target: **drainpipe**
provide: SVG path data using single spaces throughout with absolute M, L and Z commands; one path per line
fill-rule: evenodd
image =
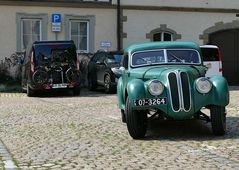
M 120 0 L 117 0 L 117 50 L 120 51 L 122 49 L 121 44 L 121 7 Z

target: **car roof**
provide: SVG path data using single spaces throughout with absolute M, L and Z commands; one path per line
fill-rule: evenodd
M 203 45 L 199 47 L 202 48 L 209 48 L 218 49 L 218 46 L 214 45 Z
M 117 55 L 123 55 L 123 52 L 121 51 L 102 51 L 100 50 L 95 53 L 101 53 L 114 54 L 112 55 L 117 54 L 115 55 L 119 54 Z
M 132 45 L 128 47 L 124 52 L 131 53 L 131 54 L 138 51 L 150 50 L 161 49 L 183 49 L 181 48 L 188 49 L 193 49 L 199 51 L 200 51 L 200 49 L 199 45 L 193 42 L 188 42 L 174 41 L 171 41 L 167 42 L 152 42 L 137 44 Z
M 73 44 L 75 43 L 71 40 L 62 41 L 58 40 L 60 41 L 36 41 L 32 44 L 35 45 L 39 45 L 37 44 L 41 45 L 54 44 L 54 43 L 59 44 L 57 43 L 62 44 Z

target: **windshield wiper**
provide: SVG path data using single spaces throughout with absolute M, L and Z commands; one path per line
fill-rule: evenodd
M 175 55 L 169 52 L 167 53 L 175 59 L 179 61 L 180 63 L 184 63 L 182 60 Z

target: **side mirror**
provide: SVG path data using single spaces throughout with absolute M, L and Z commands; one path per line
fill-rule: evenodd
M 123 67 L 119 67 L 121 68 L 112 68 L 112 71 L 116 74 L 121 76 L 125 71 L 125 68 Z
M 118 69 L 121 70 L 123 72 L 126 70 L 124 66 L 123 68 L 122 66 Z

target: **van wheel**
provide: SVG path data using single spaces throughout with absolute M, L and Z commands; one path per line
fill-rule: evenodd
M 210 110 L 211 122 L 213 133 L 216 135 L 224 135 L 226 131 L 226 118 L 225 107 L 219 106 L 214 106 L 216 105 L 212 106 L 211 106 Z
M 128 131 L 130 135 L 133 139 L 139 139 L 144 137 L 146 133 L 147 129 L 147 116 L 146 112 L 142 111 L 138 111 L 134 110 L 131 108 L 129 99 L 127 97 L 126 104 L 126 122 L 128 130 Z
M 35 91 L 31 89 L 29 85 L 27 83 L 27 96 L 30 97 L 34 97 L 35 93 Z

